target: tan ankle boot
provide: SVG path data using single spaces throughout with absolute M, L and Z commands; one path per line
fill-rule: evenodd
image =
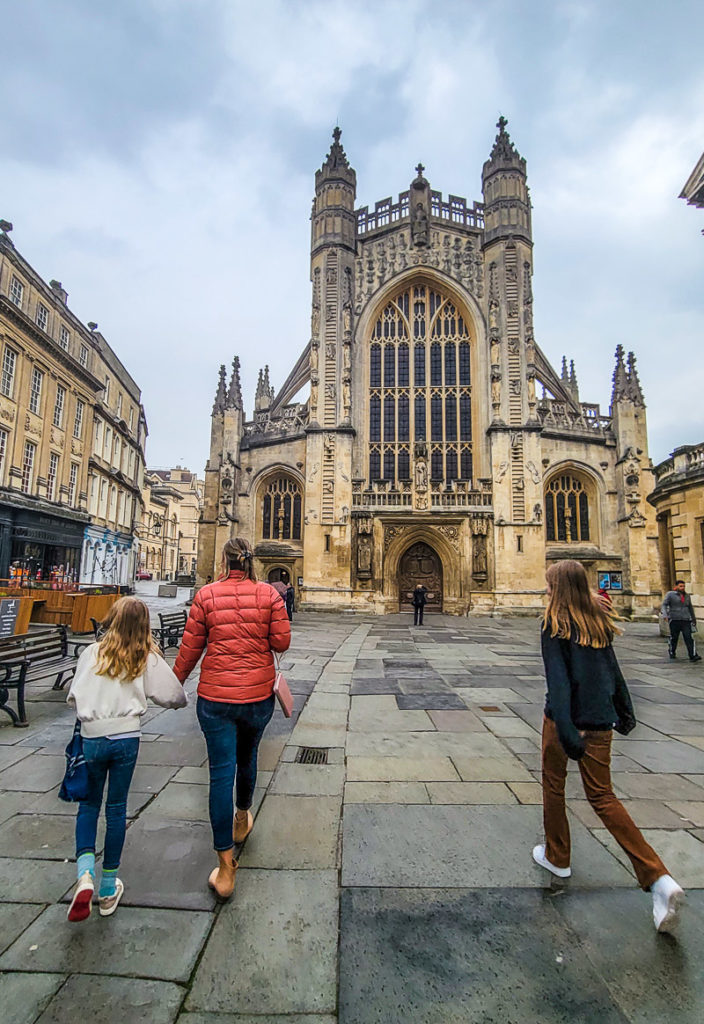
M 234 841 L 237 845 L 243 843 L 253 829 L 253 816 L 249 810 L 237 810 L 235 816 L 233 834 Z
M 238 863 L 234 858 L 232 849 L 225 851 L 216 851 L 220 865 L 210 873 L 208 884 L 215 894 L 219 902 L 225 902 L 232 896 L 235 886 L 235 879 Z

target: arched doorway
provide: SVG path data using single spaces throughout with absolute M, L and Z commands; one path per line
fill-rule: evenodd
M 427 609 L 431 611 L 441 611 L 443 598 L 443 575 L 441 559 L 433 548 L 425 542 L 416 542 L 409 547 L 400 559 L 398 574 L 399 602 L 401 608 L 410 607 L 412 600 L 412 591 L 419 582 L 427 589 Z
M 268 582 L 273 584 L 275 582 L 283 582 L 287 584 L 290 582 L 290 573 L 288 569 L 281 567 L 275 567 L 268 572 Z

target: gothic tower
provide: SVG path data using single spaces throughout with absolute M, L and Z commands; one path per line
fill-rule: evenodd
M 542 543 L 542 489 L 540 443 L 540 425 L 536 413 L 535 366 L 536 355 L 532 315 L 532 253 L 531 210 L 524 159 L 519 155 L 506 130 L 507 119 L 501 117 L 489 160 L 484 164 L 482 178 L 484 201 L 484 255 L 487 290 L 487 321 L 489 330 L 491 407 L 490 433 L 496 531 L 495 562 L 497 601 L 500 605 L 500 591 L 541 590 L 544 584 L 544 567 L 538 561 L 516 558 L 519 553 Z
M 304 558 L 307 570 L 303 598 L 310 604 L 325 604 L 327 594 L 339 601 L 340 592 L 350 593 L 349 552 L 349 513 L 351 505 L 352 451 L 353 429 L 351 425 L 351 362 L 354 260 L 356 249 L 356 220 L 355 216 L 356 176 L 340 143 L 340 129 L 335 127 L 331 149 L 322 167 L 315 175 L 315 192 L 311 220 L 311 265 L 312 299 L 310 354 L 310 375 L 311 389 L 306 449 L 306 479 Z
M 197 574 L 196 582 L 199 587 L 218 570 L 222 546 L 232 536 L 237 535 L 238 518 L 237 499 L 240 487 L 240 445 L 243 423 L 243 406 L 239 368 L 239 357 L 234 357 L 230 382 L 226 385 L 226 366 L 220 366 L 218 385 L 212 412 L 210 454 L 206 465 L 204 501 L 199 530 Z

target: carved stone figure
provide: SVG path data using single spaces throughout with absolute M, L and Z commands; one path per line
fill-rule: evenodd
M 372 567 L 372 541 L 370 535 L 361 535 L 358 539 L 357 562 L 358 573 L 361 575 L 370 575 Z
M 492 365 L 498 365 L 500 357 L 500 346 L 498 338 L 492 338 L 491 342 L 490 353 L 490 360 Z
M 418 460 L 415 464 L 415 481 L 416 491 L 422 492 L 427 490 L 428 481 L 427 468 L 427 463 L 423 460 Z
M 422 202 L 419 201 L 416 205 L 412 223 L 412 241 L 415 246 L 426 246 L 428 243 L 428 218 Z
M 350 306 L 346 304 L 343 309 L 343 331 L 347 334 L 351 333 L 352 321 L 352 314 Z
M 491 390 L 492 404 L 495 406 L 499 406 L 501 401 L 501 380 L 497 377 L 493 377 L 491 383 Z
M 531 460 L 529 460 L 526 465 L 526 468 L 531 477 L 532 481 L 536 485 L 540 483 L 541 477 L 540 473 L 535 463 Z
M 312 340 L 310 355 L 310 369 L 312 374 L 317 373 L 319 365 L 319 342 L 315 339 Z
M 312 310 L 311 321 L 311 333 L 314 338 L 318 338 L 320 327 L 320 310 L 318 306 L 314 306 Z
M 498 483 L 502 481 L 506 474 L 508 470 L 509 465 L 508 461 L 503 460 L 500 465 L 496 475 L 496 482 Z
M 330 401 L 334 401 L 336 394 L 336 387 L 334 382 L 327 382 L 325 385 L 325 396 L 326 400 Z
M 334 360 L 336 356 L 336 347 L 334 342 L 327 342 L 325 347 L 326 351 L 326 360 Z
M 343 345 L 343 371 L 346 372 L 350 371 L 351 367 L 351 345 L 349 341 L 345 341 Z
M 473 541 L 472 548 L 473 570 L 473 576 L 485 577 L 487 573 L 487 540 L 485 535 L 475 535 Z
M 346 420 L 349 420 L 351 415 L 351 390 L 350 381 L 347 377 L 343 379 L 342 388 L 342 393 L 343 415 Z

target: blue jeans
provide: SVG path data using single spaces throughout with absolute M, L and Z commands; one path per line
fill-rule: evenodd
M 265 729 L 274 712 L 275 699 L 273 695 L 264 701 L 240 704 L 211 701 L 199 696 L 197 702 L 197 717 L 205 737 L 208 753 L 210 782 L 209 809 L 215 851 L 225 851 L 233 848 L 233 789 L 236 773 L 236 803 L 239 811 L 251 808 L 256 781 L 258 747 Z
M 76 820 L 76 855 L 95 851 L 98 821 L 102 803 L 105 780 L 108 779 L 108 790 L 105 808 L 106 834 L 103 862 L 104 869 L 114 870 L 119 867 L 126 831 L 126 803 L 139 749 L 139 737 L 112 740 L 106 737 L 83 739 L 83 751 L 89 775 L 91 791 L 88 799 L 80 803 Z

